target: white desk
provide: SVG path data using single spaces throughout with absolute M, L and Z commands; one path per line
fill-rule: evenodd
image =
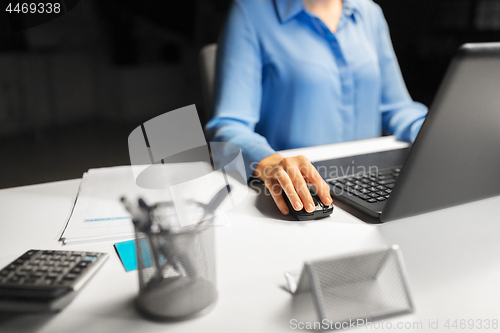
M 229 228 L 217 227 L 217 264 L 219 299 L 213 311 L 202 317 L 190 321 L 174 323 L 158 323 L 145 320 L 136 313 L 132 301 L 138 290 L 137 272 L 125 272 L 110 242 L 66 246 L 67 249 L 110 252 L 111 258 L 70 305 L 59 314 L 7 316 L 0 313 L 0 332 L 166 332 L 290 332 L 290 319 L 301 317 L 290 294 L 280 288 L 284 283 L 283 272 L 292 269 L 299 269 L 304 261 L 397 242 L 401 246 L 405 259 L 416 310 L 414 314 L 393 318 L 391 324 L 421 322 L 423 327 L 417 332 L 468 331 L 443 328 L 447 319 L 469 320 L 500 319 L 500 196 L 383 225 L 370 225 L 337 208 L 331 217 L 317 222 L 304 223 L 290 222 L 281 219 L 271 200 L 251 191 L 246 201 L 226 215 L 231 224 Z M 59 182 L 0 190 L 0 266 L 4 266 L 28 249 L 61 249 L 57 240 L 69 214 L 80 180 Z M 351 155 L 405 146 L 390 137 L 284 152 L 284 154 L 304 154 L 312 160 Z M 428 329 L 429 322 L 439 320 L 439 330 Z

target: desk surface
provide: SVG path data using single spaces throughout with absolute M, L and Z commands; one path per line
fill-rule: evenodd
M 315 320 L 310 313 L 293 301 L 291 295 L 283 290 L 285 271 L 301 268 L 303 260 L 314 259 L 391 244 L 400 244 L 405 259 L 416 312 L 384 321 L 384 325 L 418 325 L 413 329 L 401 329 L 408 332 L 469 331 L 451 327 L 454 320 L 483 320 L 500 320 L 500 241 L 500 196 L 386 224 L 367 224 L 337 207 L 330 218 L 314 222 L 300 223 L 283 220 L 270 199 L 252 190 L 244 202 L 227 214 L 230 227 L 216 227 L 218 300 L 214 309 L 206 315 L 189 321 L 174 323 L 158 323 L 145 320 L 137 314 L 133 306 L 133 300 L 138 291 L 137 272 L 125 272 L 110 242 L 82 244 L 63 247 L 72 250 L 109 251 L 111 258 L 69 306 L 58 314 L 28 315 L 15 316 L 0 314 L 0 332 L 165 332 L 290 332 L 290 319 Z M 28 249 L 61 249 L 58 239 L 69 214 L 80 180 L 59 182 L 0 190 L 0 266 L 4 266 Z M 397 142 L 391 137 L 375 139 L 282 152 L 286 155 L 304 154 L 312 160 L 324 159 L 403 147 L 404 143 Z M 429 322 L 438 322 L 439 330 L 429 328 Z M 450 330 L 443 327 L 449 319 Z

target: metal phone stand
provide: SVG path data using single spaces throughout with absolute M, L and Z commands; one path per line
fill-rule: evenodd
M 312 294 L 318 316 L 320 321 L 326 320 L 335 322 L 356 321 L 361 318 L 366 322 L 375 321 L 394 316 L 413 312 L 413 305 L 408 286 L 405 268 L 401 251 L 396 244 L 389 248 L 320 260 L 306 262 L 300 275 L 287 272 L 285 276 L 289 290 L 293 295 L 308 292 Z

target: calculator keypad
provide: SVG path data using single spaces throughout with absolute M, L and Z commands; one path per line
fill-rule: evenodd
M 64 287 L 72 289 L 85 273 L 100 260 L 104 259 L 105 253 L 77 251 L 57 251 L 29 250 L 0 271 L 0 286 L 3 288 L 9 287 L 18 288 L 43 288 L 48 286 L 57 287 Z

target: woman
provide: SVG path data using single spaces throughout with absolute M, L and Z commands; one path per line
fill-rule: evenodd
M 281 186 L 296 210 L 312 211 L 314 206 L 305 181 L 314 185 L 325 205 L 332 202 L 328 187 L 308 160 L 302 156 L 283 158 L 275 152 L 280 150 L 376 137 L 384 133 L 395 135 L 399 140 L 414 141 L 428 110 L 423 105 L 413 101 L 407 91 L 392 46 L 386 21 L 379 6 L 369 0 L 235 0 L 219 44 L 213 118 L 206 126 L 207 135 L 213 141 L 233 142 L 241 147 L 247 168 L 247 176 L 256 176 L 264 181 L 280 211 L 285 215 L 289 212 L 281 193 Z

